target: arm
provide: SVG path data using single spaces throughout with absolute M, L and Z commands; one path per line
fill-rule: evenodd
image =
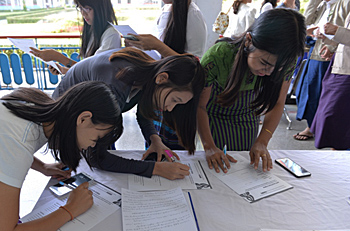
M 340 43 L 346 46 L 350 46 L 350 39 L 349 41 L 350 33 L 350 29 L 343 27 L 338 26 L 330 23 L 326 23 L 324 26 L 325 32 L 328 34 L 335 35 L 332 40 L 338 43 Z
M 224 161 L 227 168 L 230 168 L 230 164 L 229 161 L 234 162 L 238 162 L 234 158 L 229 155 L 225 155 L 221 149 L 217 148 L 214 142 L 212 137 L 211 132 L 209 125 L 209 120 L 206 108 L 208 102 L 210 97 L 212 87 L 205 87 L 200 96 L 199 104 L 197 112 L 197 119 L 198 123 L 197 127 L 199 135 L 201 140 L 206 154 L 206 158 L 208 165 L 210 169 L 215 168 L 216 172 L 220 172 L 219 167 L 226 173 L 227 169 L 224 167 L 223 162 Z
M 24 230 L 29 231 L 55 231 L 71 219 L 70 214 L 66 211 L 64 209 L 60 208 L 48 215 L 42 218 L 32 221 L 24 223 L 18 224 L 19 214 L 19 201 L 20 189 L 8 185 L 0 182 L 0 218 L 1 230 L 6 231 L 20 231 Z M 83 213 L 91 207 L 93 203 L 92 192 L 88 188 L 88 183 L 87 183 L 81 185 L 71 192 L 67 202 L 65 208 L 72 213 L 73 217 L 78 216 Z
M 164 57 L 176 55 L 178 55 L 178 53 L 173 50 L 161 41 L 152 35 L 148 34 L 142 34 L 140 35 L 134 35 L 139 41 L 130 40 L 126 40 L 126 44 L 129 46 L 134 46 L 140 49 L 145 50 L 156 50 Z
M 288 91 L 291 80 L 284 82 L 282 86 L 278 100 L 274 108 L 270 112 L 266 113 L 261 131 L 253 145 L 249 153 L 252 165 L 253 163 L 256 170 L 258 167 L 260 157 L 262 158 L 262 162 L 263 170 L 264 171 L 272 169 L 272 160 L 270 155 L 267 149 L 267 146 L 280 120 L 284 108 L 286 96 Z
M 64 164 L 62 163 L 57 163 L 47 164 L 38 159 L 39 158 L 34 157 L 34 160 L 32 164 L 31 168 L 42 173 L 43 174 L 47 176 L 52 176 L 55 178 L 61 179 L 62 178 L 68 178 L 71 176 L 70 171 L 65 171 L 61 170 L 64 166 Z
M 41 50 L 31 47 L 30 48 L 32 51 L 29 52 L 31 53 L 45 61 L 56 61 L 61 63 L 65 65 L 66 66 L 72 66 L 77 63 L 77 62 L 67 57 L 61 53 L 56 51 L 56 50 L 51 49 Z

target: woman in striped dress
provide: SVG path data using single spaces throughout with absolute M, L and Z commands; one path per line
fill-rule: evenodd
M 249 151 L 251 162 L 257 168 L 261 157 L 264 171 L 272 169 L 272 160 L 267 149 L 267 145 L 278 124 L 283 111 L 284 104 L 290 81 L 298 55 L 303 54 L 306 31 L 303 15 L 295 11 L 286 9 L 278 9 L 264 12 L 242 36 L 234 40 L 226 38 L 218 42 L 205 53 L 201 62 L 207 73 L 207 84 L 201 95 L 198 113 L 198 131 L 207 155 L 208 166 L 219 172 L 219 166 L 224 172 L 228 172 L 223 163 L 229 168 L 229 161 L 235 162 L 234 158 L 224 153 L 221 149 L 227 144 L 227 151 Z M 260 114 L 265 114 L 263 126 L 258 134 Z

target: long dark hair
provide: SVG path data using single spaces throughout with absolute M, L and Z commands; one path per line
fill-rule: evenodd
M 187 23 L 188 9 L 189 7 L 188 0 L 173 0 L 172 6 L 172 10 L 169 15 L 169 19 L 167 23 L 167 25 L 164 32 L 165 36 L 164 39 L 164 43 L 175 51 L 180 54 L 183 54 L 185 51 L 186 37 Z
M 233 12 L 234 14 L 238 14 L 239 8 L 240 4 L 241 6 L 242 0 L 236 0 L 233 2 L 232 9 L 233 7 Z
M 262 7 L 267 3 L 271 3 L 274 9 L 277 5 L 277 0 L 264 0 L 261 5 L 260 12 L 261 12 Z
M 186 104 L 178 105 L 170 112 L 163 112 L 163 118 L 164 122 L 175 131 L 183 147 L 191 153 L 195 152 L 195 140 L 197 120 L 196 115 L 200 94 L 204 87 L 205 80 L 204 71 L 197 58 L 190 54 L 186 54 L 166 57 L 160 60 L 155 61 L 143 52 L 134 48 L 126 48 L 114 53 L 110 57 L 111 61 L 117 58 L 122 58 L 136 65 L 119 71 L 116 77 L 130 85 L 142 87 L 142 96 L 138 103 L 140 111 L 145 118 L 159 120 L 155 112 L 159 108 L 158 101 L 155 97 L 155 92 L 159 92 L 166 88 L 171 88 L 171 91 L 189 91 L 193 93 L 193 98 Z M 157 85 L 155 82 L 157 75 L 164 72 L 168 73 L 169 78 L 167 83 Z
M 66 165 L 75 171 L 81 158 L 81 153 L 78 147 L 77 140 L 76 125 L 78 116 L 85 111 L 89 111 L 93 114 L 91 119 L 93 124 L 102 124 L 111 125 L 112 131 L 104 137 L 98 140 L 96 143 L 111 144 L 119 138 L 123 131 L 122 120 L 120 109 L 114 95 L 109 87 L 105 83 L 96 81 L 85 81 L 74 86 L 67 91 L 58 99 L 54 100 L 40 90 L 33 88 L 20 88 L 8 95 L 1 98 L 7 102 L 2 103 L 14 114 L 19 117 L 33 122 L 38 124 L 45 123 L 55 123 L 51 134 L 48 138 L 48 145 L 51 149 L 56 160 L 60 160 Z
M 117 20 L 112 5 L 111 0 L 74 0 L 76 5 L 80 5 L 84 7 L 88 6 L 92 8 L 94 13 L 93 21 L 92 25 L 87 24 L 84 19 L 83 31 L 81 37 L 82 41 L 80 52 L 80 57 L 88 57 L 93 55 L 100 46 L 101 38 L 102 35 L 109 25 L 108 21 L 117 25 Z M 92 46 L 87 51 L 90 40 L 93 36 Z
M 306 35 L 306 28 L 303 16 L 294 10 L 286 9 L 275 9 L 263 13 L 255 21 L 251 27 L 246 31 L 251 33 L 252 40 L 251 45 L 246 47 L 247 36 L 244 34 L 237 39 L 228 39 L 222 40 L 240 46 L 228 78 L 228 81 L 224 90 L 218 97 L 217 102 L 224 106 L 231 106 L 238 97 L 239 90 L 247 70 L 249 70 L 247 60 L 248 54 L 256 49 L 263 50 L 277 56 L 277 61 L 273 72 L 267 77 L 258 77 L 255 85 L 255 89 L 257 96 L 252 104 L 252 108 L 257 109 L 257 114 L 261 114 L 264 110 L 269 111 L 275 106 L 283 83 L 287 75 L 292 71 L 296 62 L 296 58 L 304 53 L 304 47 Z

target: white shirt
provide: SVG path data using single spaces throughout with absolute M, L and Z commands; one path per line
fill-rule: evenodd
M 225 37 L 238 36 L 239 36 L 245 32 L 253 23 L 255 21 L 256 9 L 254 8 L 249 7 L 247 4 L 241 3 L 239 7 L 238 14 L 234 14 L 232 7 L 231 8 L 229 14 L 229 25 L 227 29 L 224 34 Z
M 47 142 L 42 126 L 36 124 L 32 122 L 19 118 L 12 113 L 1 103 L 4 101 L 0 101 L 0 148 L 0 181 L 6 184 L 17 188 L 21 188 L 26 175 L 33 162 L 33 154 Z
M 102 35 L 101 38 L 100 43 L 100 47 L 96 50 L 95 55 L 102 52 L 113 49 L 120 48 L 121 46 L 121 37 L 119 33 L 113 26 L 109 25 Z M 89 50 L 92 44 L 93 38 L 93 34 L 92 37 L 90 40 L 87 51 L 88 50 Z
M 207 39 L 207 27 L 203 15 L 198 7 L 195 3 L 191 2 L 189 6 L 187 18 L 186 39 L 185 52 L 191 53 L 197 57 L 201 58 L 205 52 L 206 45 Z M 158 33 L 158 38 L 163 42 L 165 36 L 164 31 L 166 27 L 168 22 L 172 4 L 166 4 L 163 8 L 160 16 L 157 23 Z
M 269 10 L 274 9 L 273 5 L 269 2 L 266 3 L 262 6 L 260 14 L 261 14 Z

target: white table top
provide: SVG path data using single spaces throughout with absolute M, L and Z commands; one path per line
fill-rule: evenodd
M 307 230 L 318 229 L 323 230 L 350 229 L 350 206 L 348 202 L 350 195 L 350 151 L 319 151 L 309 150 L 305 151 L 283 150 L 269 150 L 273 159 L 285 157 L 289 157 L 312 173 L 312 177 L 296 178 L 275 163 L 272 173 L 293 186 L 294 188 L 263 199 L 250 204 L 211 174 L 206 174 L 214 189 L 208 190 L 191 190 L 192 198 L 201 231 L 235 230 L 244 231 L 258 231 L 262 228 L 294 230 Z M 99 170 L 91 171 L 83 160 L 77 172 L 83 171 L 93 176 L 94 179 L 120 192 L 122 188 L 128 188 L 127 174 L 115 173 Z M 122 230 L 121 209 L 90 230 L 96 231 L 107 230 Z M 112 151 L 119 155 L 129 158 L 140 159 L 144 150 L 136 151 Z M 193 156 L 189 156 L 186 152 L 176 151 L 182 160 L 199 159 L 204 159 L 204 151 L 199 151 Z M 46 187 L 36 206 L 37 207 L 49 201 L 55 196 Z M 228 152 L 228 154 L 248 156 L 248 152 Z M 56 180 L 51 180 L 47 186 L 57 183 Z

